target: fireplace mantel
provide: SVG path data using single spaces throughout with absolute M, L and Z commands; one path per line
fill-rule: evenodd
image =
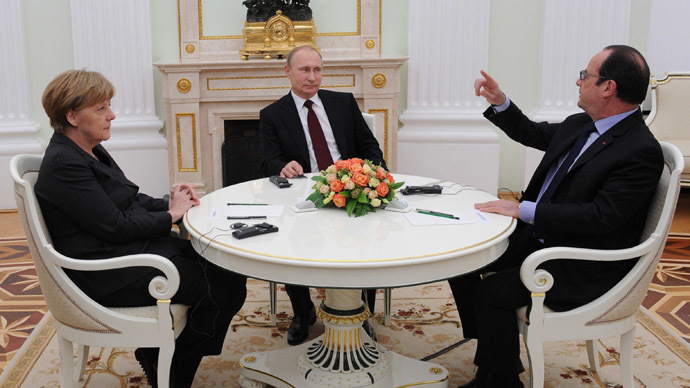
M 200 195 L 222 188 L 221 146 L 224 140 L 224 120 L 245 120 L 258 119 L 260 110 L 290 91 L 290 84 L 284 73 L 285 60 L 257 60 L 243 61 L 239 60 L 210 62 L 160 63 L 156 65 L 163 75 L 163 92 L 166 105 L 166 127 L 171 183 L 186 182 L 194 186 Z M 324 58 L 322 88 L 353 93 L 362 111 L 376 115 L 376 135 L 387 163 L 393 172 L 397 168 L 398 101 L 400 86 L 400 68 L 408 58 L 402 57 L 360 57 L 356 58 Z

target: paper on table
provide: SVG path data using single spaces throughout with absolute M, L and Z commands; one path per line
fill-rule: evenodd
M 244 205 L 234 205 L 226 207 L 225 212 L 225 217 L 240 217 L 257 216 L 276 217 L 280 217 L 282 214 L 284 206 L 282 205 L 268 205 L 264 206 L 250 205 L 242 206 Z

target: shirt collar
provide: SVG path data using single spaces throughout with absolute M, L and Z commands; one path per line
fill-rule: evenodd
M 598 120 L 594 123 L 598 133 L 602 135 L 611 128 L 618 123 L 624 119 L 638 110 L 640 108 L 635 108 L 635 109 L 615 115 Z
M 297 95 L 291 89 L 291 94 L 295 103 L 296 107 L 298 111 L 303 108 L 304 104 L 306 100 Z M 323 104 L 317 92 L 313 97 L 309 99 L 315 103 L 313 104 L 323 108 Z

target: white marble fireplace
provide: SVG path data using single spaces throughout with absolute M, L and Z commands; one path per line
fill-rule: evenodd
M 258 120 L 260 109 L 282 97 L 290 90 L 289 80 L 284 75 L 285 60 L 273 59 L 269 60 L 259 59 L 241 60 L 239 52 L 243 42 L 240 36 L 211 37 L 205 36 L 199 24 L 201 20 L 201 2 L 197 0 L 180 0 L 180 62 L 155 64 L 163 75 L 170 182 L 186 182 L 192 184 L 202 196 L 222 187 L 222 162 L 221 147 L 225 139 L 224 120 Z M 389 167 L 395 172 L 397 159 L 398 99 L 400 84 L 400 68 L 408 58 L 400 57 L 381 57 L 379 47 L 381 2 L 374 0 L 357 0 L 357 33 L 317 35 L 316 43 L 321 49 L 324 60 L 322 88 L 353 93 L 362 111 L 376 115 L 376 135 Z

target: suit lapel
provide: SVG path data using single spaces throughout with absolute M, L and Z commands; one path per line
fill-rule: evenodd
M 290 92 L 280 100 L 281 102 L 280 106 L 281 122 L 285 124 L 284 130 L 289 134 L 307 165 L 303 166 L 305 171 L 311 171 L 309 152 L 303 126 L 301 121 L 293 98 Z
M 548 149 L 543 158 L 537 167 L 525 191 L 526 199 L 529 200 L 536 200 L 537 196 L 550 169 L 564 153 L 571 149 L 580 133 L 587 128 L 583 128 L 580 130 L 566 130 L 569 134 L 565 140 L 557 142 L 552 149 Z
M 318 94 L 324 106 L 337 146 L 342 158 L 347 159 L 349 154 L 347 147 L 346 130 L 343 126 L 345 122 L 341 117 L 344 108 L 337 106 L 336 100 L 332 99 L 330 94 L 322 92 L 320 89 Z
M 626 133 L 633 125 L 642 120 L 641 112 L 638 110 L 622 120 L 612 127 L 591 144 L 575 162 L 572 167 L 571 171 L 576 168 L 592 159 L 596 155 L 614 142 L 616 137 L 618 137 Z
M 51 141 L 65 145 L 73 149 L 82 156 L 87 163 L 97 170 L 104 174 L 106 174 L 119 181 L 123 184 L 135 188 L 138 192 L 139 186 L 128 180 L 122 171 L 102 145 L 99 145 L 94 148 L 94 153 L 99 155 L 99 158 L 107 158 L 110 165 L 100 161 L 90 155 L 65 135 L 59 134 L 55 134 Z

